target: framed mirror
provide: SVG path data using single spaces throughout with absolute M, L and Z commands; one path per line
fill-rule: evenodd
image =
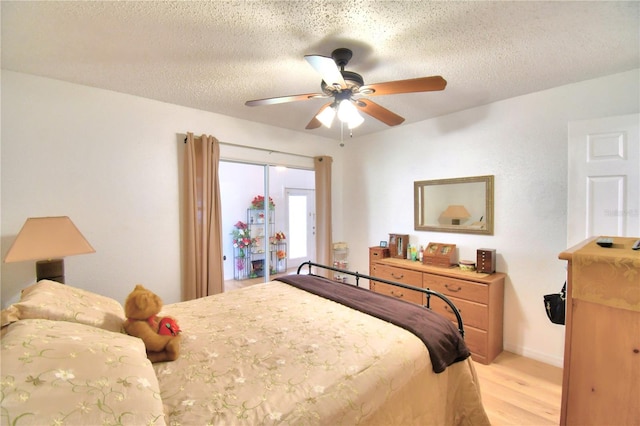
M 420 231 L 450 232 L 493 235 L 494 175 L 481 176 L 434 180 L 414 181 L 414 229 Z

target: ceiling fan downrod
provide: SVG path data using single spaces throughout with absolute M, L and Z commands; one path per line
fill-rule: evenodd
M 341 71 L 344 71 L 345 66 L 346 66 L 351 58 L 352 58 L 353 54 L 351 50 L 346 48 L 338 48 L 333 51 L 331 55 L 337 65 L 340 67 Z

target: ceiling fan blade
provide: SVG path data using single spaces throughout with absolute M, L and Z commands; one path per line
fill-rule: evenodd
M 375 96 L 393 94 L 409 93 L 431 91 L 436 91 L 443 90 L 446 86 L 447 83 L 445 79 L 440 76 L 433 76 L 429 77 L 425 77 L 405 80 L 401 80 L 367 85 L 360 88 L 360 91 L 366 96 Z M 367 88 L 375 90 L 375 93 L 366 93 Z
M 286 96 L 252 100 L 245 102 L 245 106 L 251 106 L 272 105 L 282 103 L 312 99 L 322 98 L 326 98 L 328 95 L 317 93 L 313 93 L 309 94 L 303 94 Z
M 328 107 L 332 106 L 332 102 L 330 102 L 322 106 L 305 128 L 309 130 L 319 128 L 322 124 L 316 117 L 323 111 Z
M 338 85 L 342 88 L 346 88 L 347 86 L 345 81 L 340 71 L 333 58 L 319 55 L 305 55 L 305 58 L 310 65 L 321 75 L 324 82 L 329 86 Z
M 377 104 L 367 99 L 359 99 L 354 102 L 355 106 L 361 111 L 377 119 L 390 126 L 398 125 L 405 121 L 404 118 Z

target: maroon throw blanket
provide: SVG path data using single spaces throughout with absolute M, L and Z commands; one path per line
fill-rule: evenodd
M 434 372 L 439 373 L 445 370 L 447 366 L 467 358 L 470 354 L 459 331 L 448 319 L 419 305 L 397 299 L 362 288 L 335 282 L 321 277 L 306 275 L 286 275 L 275 279 L 280 281 L 386 321 L 410 331 L 423 341 L 427 348 L 430 356 Z

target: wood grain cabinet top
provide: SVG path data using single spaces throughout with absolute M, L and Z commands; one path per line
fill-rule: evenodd
M 559 254 L 559 258 L 568 262 L 563 380 L 560 425 L 640 425 L 640 252 L 630 249 L 637 238 L 613 237 L 613 246 L 609 248 L 598 247 L 595 239 L 589 239 Z

